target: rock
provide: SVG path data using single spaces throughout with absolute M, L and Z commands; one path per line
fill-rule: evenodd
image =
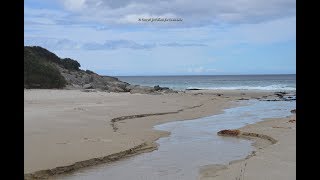
M 283 98 L 284 95 L 282 94 L 274 94 L 276 95 L 280 98 Z
M 152 87 L 154 88 L 146 86 L 133 85 L 129 85 L 124 88 L 131 93 L 135 93 L 148 94 L 153 94 L 170 93 L 177 93 L 177 91 L 175 91 L 167 87 L 160 87 L 159 85 Z
M 276 99 L 267 99 L 263 100 L 259 100 L 262 101 L 282 101 L 284 100 Z
M 82 86 L 84 87 L 82 88 L 87 89 L 93 89 L 93 88 L 92 84 L 86 84 Z
M 110 92 L 127 92 L 125 90 L 118 86 L 112 86 L 108 88 L 107 91 Z
M 159 85 L 152 87 L 135 85 L 131 85 L 128 83 L 121 81 L 117 78 L 109 76 L 101 76 L 97 74 L 90 71 L 79 70 L 77 71 L 71 71 L 73 70 L 66 71 L 63 67 L 57 66 L 57 67 L 66 80 L 68 84 L 67 89 L 94 89 L 101 90 L 109 92 L 128 92 L 133 93 L 150 94 L 171 93 L 175 93 L 177 92 L 167 87 L 160 87 Z
M 273 94 L 283 94 L 281 95 L 289 94 L 287 92 L 283 92 L 279 91 L 281 92 L 276 92 Z
M 160 87 L 159 85 L 154 87 L 133 86 L 128 83 L 119 80 L 118 78 L 109 76 L 102 76 L 92 71 L 79 69 L 81 66 L 77 61 L 69 58 L 60 58 L 53 53 L 41 47 L 37 46 L 33 47 L 25 46 L 24 51 L 24 61 L 28 63 L 35 63 L 40 67 L 44 69 L 41 75 L 34 74 L 37 80 L 33 80 L 33 78 L 24 81 L 24 88 L 53 88 L 76 89 L 82 89 L 80 90 L 93 89 L 106 91 L 113 92 L 120 92 L 143 93 L 153 93 L 155 94 L 171 92 L 176 92 L 166 87 Z M 48 61 L 51 65 L 45 68 L 46 64 L 47 63 L 43 64 L 42 61 Z M 49 68 L 53 71 L 48 72 L 49 74 L 44 70 Z M 39 79 L 40 81 L 46 80 L 43 82 L 39 83 Z M 29 72 L 33 74 L 33 70 Z M 31 70 L 27 68 L 28 72 Z M 50 77 L 45 75 L 49 75 L 53 77 Z M 89 92 L 88 90 L 83 92 Z
M 77 88 L 81 88 L 81 86 L 76 84 L 71 84 L 73 87 Z
M 156 91 L 161 90 L 161 87 L 159 85 L 155 85 L 157 86 L 154 86 L 154 90 Z
M 81 92 L 97 92 L 97 90 L 93 89 L 85 89 L 81 90 Z
M 129 92 L 133 89 L 139 86 L 137 85 L 129 85 L 125 87 L 126 91 Z
M 130 93 L 135 93 L 146 94 L 153 93 L 155 91 L 154 88 L 146 86 L 134 86 L 136 87 L 132 87 L 134 88 L 130 90 Z
M 217 133 L 218 135 L 227 136 L 236 136 L 240 135 L 240 130 L 235 130 L 225 129 L 227 130 L 222 130 Z
M 275 92 L 274 94 L 280 98 L 283 98 L 284 96 L 285 94 L 286 96 L 287 92 Z
M 166 89 L 161 91 L 163 93 L 177 93 L 179 92 L 171 89 Z
M 203 89 L 195 88 L 188 88 L 185 90 L 201 90 Z
M 288 121 L 290 123 L 295 123 L 297 121 L 293 119 Z
M 237 100 L 248 100 L 250 99 L 244 98 L 240 98 Z
M 296 114 L 296 109 L 294 109 L 290 111 L 291 113 Z
M 154 90 L 157 91 L 161 91 L 170 89 L 167 87 L 160 87 L 159 85 L 155 85 L 157 86 L 154 86 Z
M 126 87 L 130 85 L 130 84 L 125 82 L 119 81 L 117 81 L 117 82 L 113 84 L 115 86 L 123 90 L 123 91 L 127 91 Z
M 67 89 L 94 89 L 112 92 L 128 92 L 130 91 L 126 89 L 126 87 L 131 84 L 124 82 L 123 82 L 114 77 L 108 76 L 101 76 L 95 73 L 91 73 L 90 71 L 85 71 L 81 70 L 77 71 L 67 71 L 63 68 L 59 66 L 58 67 L 58 68 L 61 73 L 64 77 L 68 83 Z
M 123 82 L 118 79 L 118 78 L 110 76 L 100 76 L 103 78 L 107 81 L 118 81 Z

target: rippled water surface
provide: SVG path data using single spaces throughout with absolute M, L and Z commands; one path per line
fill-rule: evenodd
M 154 86 L 158 85 L 172 88 L 178 90 L 183 90 L 188 88 L 211 89 L 236 90 L 263 90 L 282 91 L 296 90 L 296 74 L 290 75 L 206 75 L 184 76 L 123 76 L 117 77 L 121 80 L 127 82 L 131 84 L 136 84 L 148 86 Z

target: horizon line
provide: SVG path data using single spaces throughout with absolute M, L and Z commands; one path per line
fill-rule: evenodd
M 149 77 L 158 76 L 248 76 L 261 75 L 259 76 L 268 75 L 296 75 L 296 73 L 292 73 L 288 74 L 215 74 L 217 75 L 211 74 L 212 75 L 208 74 L 197 74 L 193 75 L 189 74 L 185 75 L 100 75 L 103 76 L 114 76 L 118 77 L 133 76 L 137 77 L 142 76 L 151 76 Z

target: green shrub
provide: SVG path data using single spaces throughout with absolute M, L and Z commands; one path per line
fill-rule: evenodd
M 44 53 L 44 51 L 40 47 L 40 52 L 38 52 L 39 48 L 37 46 L 36 51 L 35 51 L 27 47 L 27 48 L 24 49 L 24 84 L 25 88 L 61 88 L 65 87 L 66 83 L 66 81 L 59 71 L 52 62 L 45 58 L 48 58 L 52 60 L 52 57 L 54 60 L 53 52 L 52 54 L 48 53 Z
M 73 60 L 69 58 L 66 58 L 61 60 L 61 65 L 65 68 L 69 70 L 76 70 L 78 71 L 80 66 L 82 66 L 75 60 Z
M 88 74 L 96 74 L 92 71 L 88 70 L 84 71 Z

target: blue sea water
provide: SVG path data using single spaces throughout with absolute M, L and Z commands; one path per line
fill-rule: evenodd
M 159 85 L 162 87 L 167 87 L 178 90 L 184 90 L 189 88 L 210 89 L 235 90 L 272 90 L 276 91 L 287 90 L 296 90 L 296 77 L 295 73 L 290 75 L 214 75 L 180 76 L 119 76 L 118 78 L 123 81 L 127 82 L 131 84 L 147 86 L 152 86 Z

